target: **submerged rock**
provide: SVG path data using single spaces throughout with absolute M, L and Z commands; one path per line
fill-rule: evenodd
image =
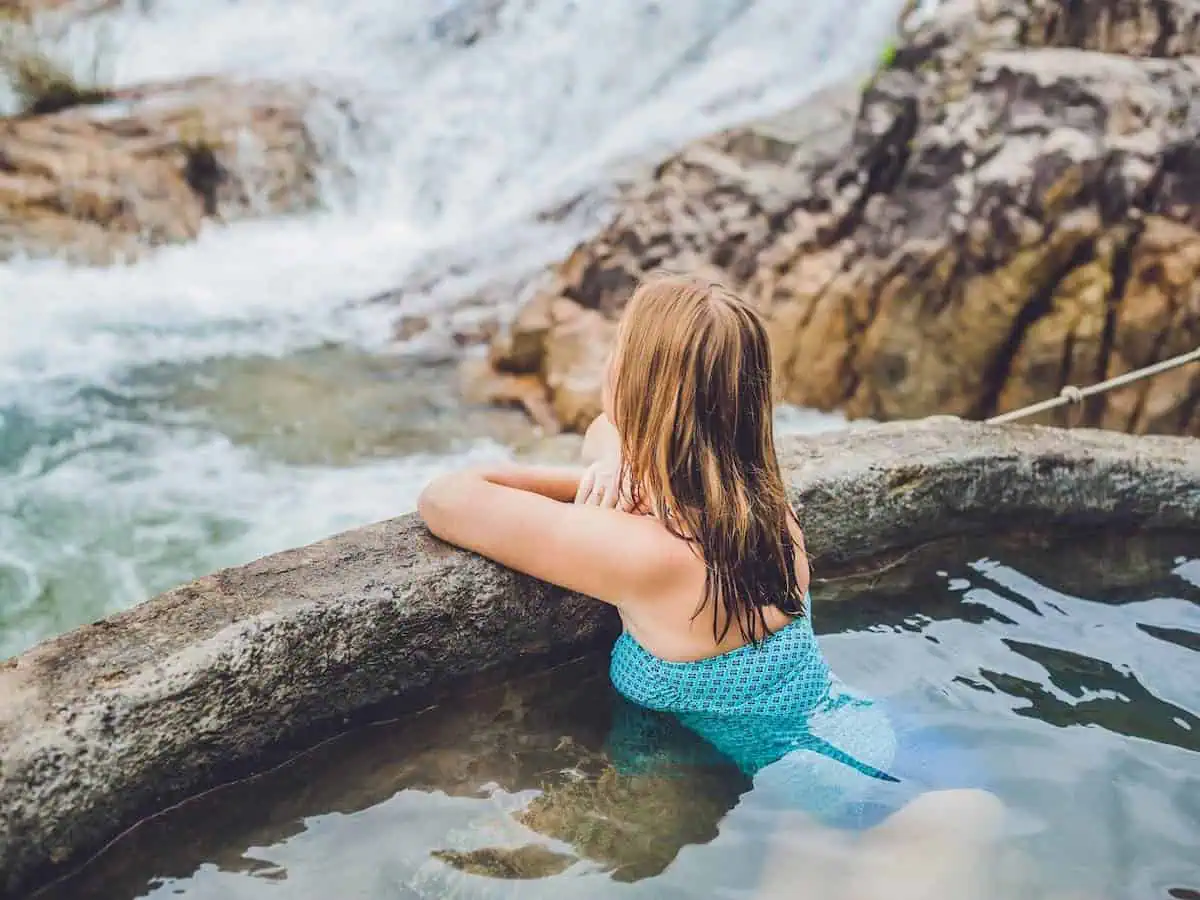
M 508 849 L 486 848 L 468 851 L 434 851 L 434 858 L 470 874 L 493 878 L 520 880 L 549 877 L 561 873 L 577 861 L 573 856 L 553 851 L 541 845 L 531 844 L 521 847 Z
M 251 357 L 210 361 L 175 372 L 167 399 L 171 409 L 269 457 L 295 465 L 352 465 L 368 460 L 412 455 L 449 453 L 475 442 L 490 441 L 507 446 L 526 444 L 538 434 L 525 415 L 481 402 L 464 404 L 455 387 L 456 360 L 432 354 L 402 353 L 376 355 L 331 345 L 280 357 Z
M 1200 157 L 1200 62 L 1200 10 L 1188 0 L 1063 4 L 1033 0 L 949 1 L 899 44 L 888 65 L 871 80 L 852 119 L 843 93 L 816 97 L 788 117 L 731 131 L 684 149 L 629 194 L 614 219 L 555 269 L 549 286 L 523 306 L 508 332 L 493 342 L 492 364 L 500 371 L 538 375 L 563 426 L 578 430 L 598 411 L 601 362 L 612 339 L 612 324 L 637 280 L 658 268 L 709 273 L 736 286 L 769 317 L 782 398 L 791 403 L 875 419 L 911 418 L 940 412 L 979 418 L 1053 396 L 1064 386 L 1092 384 L 1200 345 Z M 1091 400 L 1081 411 L 1082 423 L 1130 431 L 1200 434 L 1200 368 L 1194 366 Z M 816 134 L 787 128 L 793 120 L 807 124 Z
M 109 92 L 87 103 L 44 114 L 0 118 L 0 262 L 18 255 L 63 257 L 73 262 L 96 264 L 135 260 L 150 247 L 195 239 L 206 218 L 229 221 L 260 215 L 288 213 L 309 209 L 318 201 L 317 176 L 321 155 L 306 118 L 318 96 L 312 89 L 267 83 L 237 84 L 209 77 Z
M 49 640 L 0 667 L 0 896 L 18 895 L 93 853 L 132 824 L 187 797 L 271 764 L 384 709 L 411 708 L 472 678 L 500 679 L 514 668 L 536 666 L 606 647 L 618 627 L 609 608 L 529 579 L 434 539 L 413 514 L 207 576 L 108 619 Z M 1187 438 L 1138 437 L 1094 431 L 981 426 L 942 419 L 871 427 L 813 437 L 782 437 L 781 456 L 812 552 L 823 571 L 937 538 L 998 528 L 1116 525 L 1144 529 L 1196 529 L 1200 523 L 1200 443 Z M 531 807 L 529 825 L 579 841 L 573 791 Z M 606 860 L 635 817 L 594 834 L 586 852 Z M 617 780 L 600 786 L 614 802 L 644 789 L 675 788 Z M 663 858 L 652 854 L 638 862 L 636 872 L 649 871 Z
M 497 30 L 507 5 L 507 0 L 466 0 L 466 2 L 456 2 L 448 9 L 435 16 L 429 26 L 430 35 L 434 40 L 464 48 L 469 48 Z

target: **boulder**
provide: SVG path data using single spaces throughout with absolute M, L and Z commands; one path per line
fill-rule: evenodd
M 783 115 L 732 129 L 691 145 L 654 168 L 649 177 L 625 184 L 613 221 L 552 270 L 491 343 L 491 363 L 498 372 L 539 375 L 555 413 L 566 430 L 583 430 L 600 409 L 600 378 L 615 329 L 615 320 L 631 290 L 644 275 L 660 270 L 678 270 L 724 276 L 743 247 L 766 242 L 822 161 L 832 156 L 849 138 L 859 94 L 855 86 L 841 85 L 821 91 L 803 105 Z
M 53 256 L 88 265 L 135 260 L 151 247 L 194 239 L 207 219 L 226 222 L 253 216 L 299 212 L 318 203 L 317 173 L 321 155 L 306 118 L 318 97 L 312 89 L 268 83 L 230 83 L 213 77 L 106 92 L 88 102 L 41 115 L 25 115 L 0 119 L 0 262 L 16 256 Z
M 539 377 L 563 426 L 578 430 L 598 408 L 600 370 L 615 320 L 636 281 L 656 269 L 710 272 L 743 292 L 769 319 L 781 398 L 797 404 L 885 421 L 941 413 L 984 418 L 1143 366 L 1200 345 L 1200 289 L 1197 285 L 1200 180 L 1200 35 L 1200 5 L 1193 0 L 1100 0 L 1071 4 L 1037 0 L 948 0 L 909 33 L 848 114 L 845 91 L 821 94 L 784 118 L 739 128 L 684 149 L 626 196 L 612 221 L 553 270 L 547 288 L 529 301 L 492 347 L 495 368 Z M 1130 431 L 1200 434 L 1200 367 L 1193 366 L 1090 401 L 1078 410 L 1043 417 Z M 815 134 L 787 128 L 796 119 L 814 128 Z
M 960 96 L 952 82 L 934 82 L 945 91 L 925 110 L 924 84 L 906 70 L 884 72 L 864 100 L 858 145 L 867 149 L 851 168 L 834 168 L 816 190 L 833 199 L 796 209 L 777 241 L 755 253 L 756 269 L 743 288 L 768 314 L 780 358 L 781 390 L 793 402 L 879 419 L 903 418 L 936 411 L 975 417 L 1011 410 L 1055 394 L 1063 385 L 1092 383 L 1200 345 L 1200 293 L 1194 288 L 1197 180 L 1188 174 L 1200 123 L 1193 106 L 1200 83 L 1200 66 L 1193 61 L 1131 58 L 1071 49 L 985 52 Z M 1084 422 L 1137 431 L 1200 433 L 1200 373 L 1183 370 L 1185 385 L 1163 379 L 1093 402 L 1083 413 Z
M 514 671 L 604 648 L 617 631 L 615 616 L 600 604 L 537 582 L 434 539 L 412 514 L 204 577 L 110 618 L 54 638 L 0 665 L 0 896 L 18 896 L 93 853 L 138 821 L 195 794 L 275 763 L 357 722 L 420 706 L 474 678 L 494 685 Z M 941 419 L 866 427 L 817 437 L 781 439 L 781 458 L 814 556 L 824 572 L 940 538 L 1004 528 L 1111 527 L 1194 530 L 1200 522 L 1200 443 L 1182 437 L 1134 437 L 1104 431 L 988 426 Z M 546 828 L 557 828 L 554 808 L 537 807 Z

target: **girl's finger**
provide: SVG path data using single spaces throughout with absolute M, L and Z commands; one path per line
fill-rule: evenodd
M 604 493 L 601 505 L 607 508 L 615 508 L 619 500 L 619 493 L 613 483 L 610 481 L 604 483 L 603 487 Z
M 584 474 L 580 481 L 575 498 L 574 503 L 580 505 L 586 503 L 591 492 L 595 481 L 595 473 L 590 467 Z
M 616 509 L 620 503 L 620 494 L 615 490 L 607 490 L 605 497 L 605 506 L 612 509 Z

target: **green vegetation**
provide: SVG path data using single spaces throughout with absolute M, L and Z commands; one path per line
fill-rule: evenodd
M 877 67 L 878 70 L 883 70 L 891 68 L 895 62 L 897 54 L 897 43 L 895 39 L 891 39 L 885 46 L 880 54 Z
M 891 38 L 880 51 L 875 69 L 863 81 L 860 86 L 860 91 L 865 93 L 873 84 L 879 73 L 892 68 L 896 61 L 898 49 L 898 42 L 896 38 Z

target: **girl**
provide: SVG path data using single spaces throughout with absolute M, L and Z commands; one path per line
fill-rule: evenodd
M 978 851 L 992 838 L 999 804 L 989 793 L 971 789 L 916 792 L 920 782 L 903 776 L 895 733 L 879 706 L 846 690 L 830 672 L 811 628 L 808 591 L 810 574 L 802 531 L 789 503 L 774 446 L 771 354 L 763 322 L 754 309 L 721 286 L 681 276 L 649 280 L 634 293 L 621 319 L 603 390 L 603 413 L 588 431 L 583 449 L 589 464 L 585 471 L 516 466 L 472 470 L 438 477 L 421 494 L 418 510 L 434 535 L 520 571 L 615 606 L 625 626 L 613 649 L 610 673 L 616 690 L 636 705 L 672 714 L 755 779 L 748 799 L 773 813 L 771 833 L 787 842 L 787 851 L 769 849 L 762 896 L 792 896 L 786 887 L 799 877 L 814 896 L 973 896 Z

